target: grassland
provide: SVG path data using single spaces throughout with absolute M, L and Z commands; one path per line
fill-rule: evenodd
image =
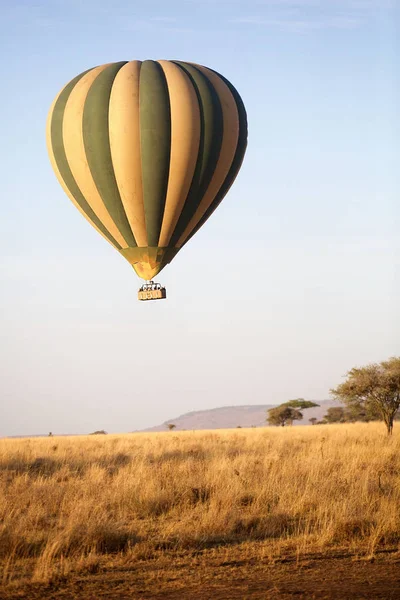
M 185 432 L 10 440 L 0 440 L 0 556 L 2 589 L 20 593 L 29 585 L 53 585 L 73 579 L 77 574 L 92 575 L 124 565 L 125 570 L 155 561 L 172 560 L 174 565 L 185 559 L 190 574 L 199 560 L 247 561 L 273 565 L 284 559 L 298 561 L 313 555 L 335 557 L 344 552 L 354 557 L 371 560 L 382 550 L 399 551 L 400 527 L 400 430 L 388 438 L 381 423 L 363 424 L 230 430 L 207 432 Z M 146 589 L 146 578 L 141 570 L 142 587 Z

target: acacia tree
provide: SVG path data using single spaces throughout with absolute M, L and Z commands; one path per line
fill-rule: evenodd
M 302 410 L 305 409 L 315 407 L 319 407 L 319 405 L 311 401 L 308 401 L 302 398 L 300 398 L 296 399 L 290 400 L 282 404 L 281 406 L 289 407 Z
M 384 422 L 386 426 L 388 435 L 392 434 L 393 430 L 393 424 L 395 416 L 400 407 L 400 357 L 393 357 L 388 360 L 372 364 L 359 368 L 354 368 L 348 372 L 346 381 L 341 384 L 336 388 L 331 390 L 332 395 L 337 399 L 342 401 L 350 408 L 363 409 L 374 414 L 378 414 Z
M 301 420 L 303 417 L 302 413 L 298 410 L 288 406 L 283 405 L 267 410 L 267 420 L 270 425 L 283 426 L 287 423 L 292 424 L 294 420 Z
M 170 424 L 167 424 L 168 429 L 171 431 L 176 428 L 176 425 L 172 423 L 168 423 Z
M 324 415 L 324 419 L 329 423 L 337 423 L 344 422 L 346 418 L 345 415 L 345 411 L 343 407 L 333 407 L 329 408 L 326 415 Z

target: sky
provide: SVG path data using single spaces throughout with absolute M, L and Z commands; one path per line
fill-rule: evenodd
M 100 428 L 112 433 L 134 431 L 162 423 L 186 412 L 230 405 L 281 403 L 291 398 L 325 399 L 350 368 L 400 355 L 400 185 L 399 166 L 400 136 L 399 1 L 379 0 L 147 0 L 143 3 L 124 0 L 2 0 L 0 7 L 1 98 L 2 131 L 0 153 L 2 179 L 0 245 L 0 436 L 57 433 L 87 433 Z M 177 59 L 206 65 L 225 75 L 239 91 L 247 110 L 249 129 L 248 150 L 236 182 L 214 215 L 156 279 L 167 287 L 167 301 L 141 303 L 136 300 L 140 280 L 127 262 L 84 220 L 63 192 L 50 167 L 45 142 L 45 121 L 52 101 L 61 88 L 78 73 L 102 63 L 137 59 Z

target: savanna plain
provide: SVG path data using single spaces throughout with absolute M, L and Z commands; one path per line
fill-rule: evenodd
M 202 599 L 377 598 L 400 599 L 400 425 L 388 437 L 381 422 L 293 427 L 107 435 L 0 440 L 0 527 L 1 599 L 92 599 L 102 598 L 169 599 L 181 598 Z

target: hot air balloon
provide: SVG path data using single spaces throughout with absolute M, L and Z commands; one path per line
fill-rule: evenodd
M 232 185 L 241 166 L 247 145 L 247 121 L 245 108 L 237 91 L 227 79 L 213 70 L 200 65 L 180 61 L 146 60 L 104 64 L 88 70 L 75 77 L 62 89 L 52 104 L 47 121 L 47 145 L 52 166 L 62 187 L 75 206 L 91 224 L 132 265 L 138 276 L 148 282 L 139 289 L 139 300 L 166 298 L 165 288 L 153 282 L 153 278 L 167 265 L 213 213 Z

